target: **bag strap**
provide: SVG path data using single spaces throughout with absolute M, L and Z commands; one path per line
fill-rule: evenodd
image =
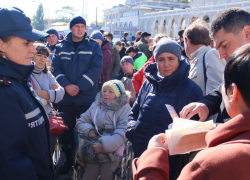
M 207 75 L 206 74 L 206 67 L 205 56 L 208 51 L 206 51 L 203 56 L 203 67 L 204 77 L 205 91 L 206 91 Z
M 99 135 L 101 136 L 103 136 L 99 133 L 98 128 L 96 124 L 96 119 L 98 111 L 98 106 L 95 112 L 93 122 L 96 130 Z
M 49 103 L 47 104 L 51 107 L 51 111 L 50 114 L 51 112 L 56 114 L 58 118 L 59 116 L 60 118 L 60 115 L 56 109 L 55 109 L 51 103 Z
M 42 91 L 43 89 L 41 85 L 37 79 L 36 79 L 34 75 L 31 75 L 36 81 L 39 85 L 41 89 Z M 33 86 L 34 81 L 32 84 Z M 34 85 L 35 87 L 35 84 Z
M 93 122 L 96 130 L 99 135 L 102 136 L 100 133 L 96 124 L 96 119 L 98 111 L 98 107 L 95 112 Z M 113 121 L 114 127 L 115 129 L 116 127 L 116 120 L 115 113 L 114 113 L 112 121 Z

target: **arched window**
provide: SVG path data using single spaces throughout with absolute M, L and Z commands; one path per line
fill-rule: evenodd
M 120 24 L 120 27 L 124 26 L 123 25 L 122 21 Z
M 129 27 L 134 27 L 132 25 L 132 21 L 129 22 Z

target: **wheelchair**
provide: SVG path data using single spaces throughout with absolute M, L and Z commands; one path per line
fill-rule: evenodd
M 60 154 L 61 156 L 60 151 L 61 147 L 59 143 L 58 136 L 59 135 L 51 135 L 50 142 L 51 151 L 53 166 L 54 173 L 57 174 L 56 172 L 56 168 L 58 164 L 60 159 Z
M 122 159 L 119 166 L 114 173 L 114 180 L 132 180 L 132 162 L 134 157 L 132 144 L 128 141 L 127 140 Z M 81 180 L 83 176 L 84 172 L 84 166 L 86 166 L 77 160 L 77 156 L 76 154 L 75 163 L 73 167 L 73 180 Z M 101 180 L 101 176 L 99 176 L 97 180 Z M 79 136 L 78 138 L 80 138 Z

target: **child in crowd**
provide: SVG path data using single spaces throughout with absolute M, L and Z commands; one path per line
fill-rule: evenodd
M 93 144 L 93 148 L 96 154 L 100 153 L 104 153 L 108 154 L 112 153 L 114 158 L 109 160 L 108 162 L 93 164 L 90 163 L 86 165 L 85 170 L 83 177 L 83 180 L 96 180 L 100 174 L 101 178 L 105 180 L 112 180 L 114 171 L 117 169 L 121 161 L 126 140 L 125 135 L 128 120 L 128 116 L 131 108 L 129 104 L 130 97 L 130 93 L 126 91 L 122 82 L 118 80 L 111 80 L 104 83 L 102 87 L 102 91 L 98 93 L 96 97 L 96 101 L 92 103 L 91 107 L 84 113 L 80 117 L 77 121 L 76 126 L 79 132 L 88 137 L 92 139 L 98 139 L 98 142 Z

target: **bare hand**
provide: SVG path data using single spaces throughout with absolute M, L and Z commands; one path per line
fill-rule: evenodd
M 95 153 L 99 153 L 103 151 L 103 147 L 101 143 L 95 143 L 93 144 L 93 148 L 95 152 Z
M 88 135 L 89 137 L 89 138 L 93 139 L 97 139 L 98 138 L 94 130 L 90 130 Z
M 53 85 L 49 88 L 54 90 L 57 89 L 59 87 L 58 84 L 51 84 Z
M 189 119 L 195 115 L 198 114 L 200 118 L 199 121 L 205 121 L 208 117 L 209 113 L 209 109 L 208 108 L 205 104 L 201 103 L 191 103 L 187 105 L 181 110 L 180 115 L 181 118 Z
M 71 96 L 76 96 L 79 92 L 79 87 L 75 85 L 71 84 L 66 86 L 65 85 L 65 89 L 67 93 Z
M 156 135 L 151 138 L 148 145 L 148 149 L 156 147 L 160 147 L 165 149 L 168 150 L 168 148 L 167 139 L 165 134 L 161 133 L 161 134 Z

